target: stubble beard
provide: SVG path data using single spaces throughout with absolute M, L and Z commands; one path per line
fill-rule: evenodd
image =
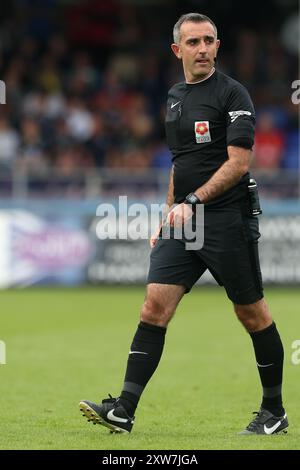
M 202 73 L 201 71 L 201 67 L 200 70 L 196 70 L 196 68 L 195 66 L 192 74 L 193 80 L 194 81 L 198 81 L 206 78 L 211 72 L 214 66 L 214 65 L 210 60 L 209 63 L 206 65 L 205 70 L 204 69 Z

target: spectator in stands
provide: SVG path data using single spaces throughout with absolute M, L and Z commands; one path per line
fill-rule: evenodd
M 282 132 L 275 127 L 272 114 L 268 112 L 264 112 L 258 116 L 256 129 L 256 133 L 254 151 L 255 160 L 254 161 L 255 166 L 261 169 L 270 169 L 279 168 L 283 157 L 284 145 L 284 136 Z
M 3 168 L 10 169 L 12 166 L 17 155 L 19 144 L 19 138 L 18 134 L 10 125 L 7 118 L 1 114 L 0 117 L 0 168 L 3 169 Z
M 24 117 L 21 123 L 21 139 L 19 157 L 17 164 L 21 168 L 27 172 L 35 175 L 40 174 L 44 175 L 47 170 L 48 164 L 48 158 L 45 151 L 44 144 L 41 137 L 41 132 L 39 124 L 37 120 L 31 117 Z
M 62 152 L 79 144 L 85 158 L 71 158 L 72 165 L 116 166 L 129 167 L 134 172 L 133 162 L 142 167 L 164 168 L 169 166 L 168 155 L 164 148 L 165 140 L 162 114 L 169 84 L 180 81 L 178 64 L 171 58 L 165 58 L 160 46 L 171 23 L 170 17 L 163 14 L 164 5 L 157 7 L 162 13 L 156 20 L 156 35 L 148 35 L 152 28 L 154 5 L 143 10 L 135 5 L 113 0 L 107 3 L 92 0 L 73 6 L 62 7 L 57 4 L 55 8 L 65 8 L 63 15 L 52 15 L 51 2 L 44 7 L 38 7 L 28 0 L 24 0 L 27 6 L 21 16 L 14 1 L 11 7 L 11 17 L 6 21 L 0 20 L 0 76 L 6 82 L 7 93 L 6 118 L 0 122 L 0 161 L 10 167 L 18 152 L 17 161 L 26 167 L 46 168 L 68 158 L 60 156 Z M 289 27 L 284 37 L 270 27 L 265 28 L 264 19 L 257 16 L 252 29 L 241 22 L 235 30 L 238 39 L 233 48 L 225 50 L 219 66 L 249 88 L 254 100 L 258 116 L 255 166 L 269 171 L 280 167 L 293 168 L 298 165 L 297 142 L 298 117 L 295 105 L 291 105 L 286 84 L 296 77 L 297 59 L 286 40 L 290 38 Z M 136 152 L 128 159 L 128 148 L 142 148 L 146 151 L 147 157 L 141 153 L 141 162 L 137 161 Z M 174 15 L 179 3 L 174 0 Z M 147 35 L 147 45 L 143 39 L 143 34 Z M 285 24 L 282 16 L 281 27 Z M 294 38 L 290 45 L 296 44 Z

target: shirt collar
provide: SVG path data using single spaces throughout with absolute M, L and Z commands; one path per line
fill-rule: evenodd
M 200 80 L 196 82 L 186 82 L 187 85 L 191 85 L 198 84 L 205 81 L 211 77 L 214 73 L 216 69 L 215 68 L 214 66 L 208 76 L 203 79 Z

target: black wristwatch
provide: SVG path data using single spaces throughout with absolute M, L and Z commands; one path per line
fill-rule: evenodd
M 196 194 L 192 193 L 191 193 L 187 195 L 184 202 L 186 204 L 192 204 L 190 205 L 194 206 L 198 204 L 202 204 L 202 203 L 200 199 Z

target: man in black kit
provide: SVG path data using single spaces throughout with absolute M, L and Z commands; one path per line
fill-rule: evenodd
M 152 247 L 146 297 L 142 308 L 140 321 L 131 346 L 123 388 L 120 396 L 116 399 L 111 397 L 103 401 L 100 405 L 87 401 L 80 402 L 80 409 L 90 421 L 104 425 L 114 432 L 130 432 L 134 422 L 134 413 L 143 390 L 157 367 L 162 354 L 167 326 L 184 294 L 188 292 L 204 272 L 208 269 L 220 285 L 224 286 L 228 297 L 233 303 L 235 313 L 251 337 L 263 390 L 263 396 L 260 409 L 256 416 L 241 434 L 275 434 L 288 427 L 288 422 L 282 402 L 281 389 L 284 351 L 280 337 L 264 298 L 258 253 L 259 224 L 248 191 L 250 177 L 248 172 L 254 138 L 255 115 L 253 105 L 246 89 L 239 83 L 214 68 L 215 60 L 220 43 L 215 25 L 211 19 L 202 14 L 192 13 L 181 16 L 174 28 L 174 42 L 171 47 L 177 58 L 182 59 L 185 81 L 172 87 L 168 95 L 166 122 L 167 141 L 173 156 L 173 166 L 171 171 L 167 202 L 170 209 L 166 221 L 170 227 L 183 226 L 192 218 L 198 204 L 204 204 L 204 244 L 200 250 L 187 250 L 185 241 L 174 237 L 164 238 L 161 229 L 151 238 L 150 243 Z

